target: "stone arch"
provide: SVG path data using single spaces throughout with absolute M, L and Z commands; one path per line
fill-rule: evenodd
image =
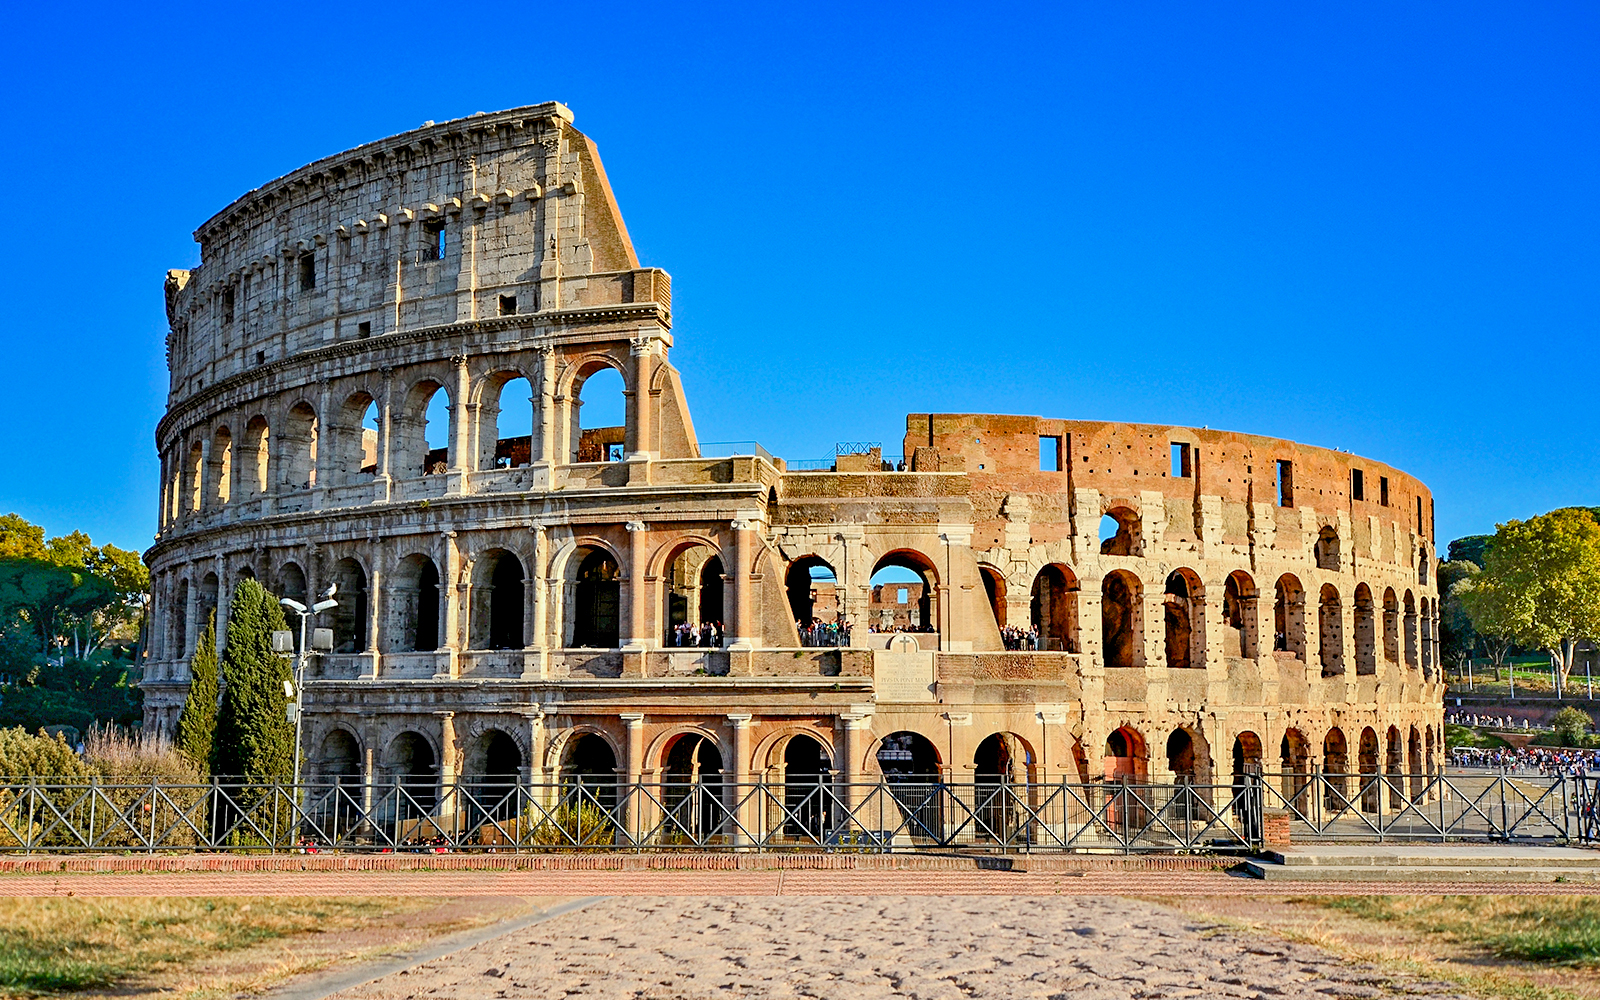
M 1384 768 L 1385 782 L 1388 787 L 1389 803 L 1392 808 L 1399 808 L 1405 803 L 1404 782 L 1404 741 L 1399 728 L 1391 724 L 1386 731 L 1386 748 Z
M 785 836 L 817 842 L 821 840 L 828 804 L 823 796 L 823 788 L 829 772 L 832 755 L 827 743 L 815 732 L 790 732 L 774 749 L 775 756 L 781 746 L 781 774 L 784 791 L 784 820 L 782 832 Z
M 319 423 L 315 409 L 308 401 L 300 400 L 288 408 L 280 441 L 280 459 L 278 467 L 281 473 L 280 488 L 289 491 L 308 489 L 316 485 L 316 471 L 318 451 Z
M 308 586 L 306 574 L 297 561 L 287 560 L 278 566 L 276 595 L 281 598 L 289 598 L 305 604 L 308 594 Z
M 218 607 L 220 584 L 218 576 L 215 572 L 207 572 L 200 578 L 197 594 L 195 628 L 203 630 L 216 612 Z
M 573 797 L 576 786 L 589 786 L 587 794 L 607 810 L 615 809 L 617 801 L 617 783 L 622 774 L 620 767 L 623 757 L 609 735 L 596 727 L 583 727 L 572 732 L 558 747 L 559 779 L 567 797 Z
M 184 468 L 184 480 L 183 513 L 191 515 L 201 512 L 204 499 L 204 444 L 197 438 L 191 443 Z
M 358 735 L 351 729 L 341 724 L 334 724 L 323 733 L 311 770 L 312 778 L 340 784 L 355 784 L 360 782 L 362 773 L 361 762 L 362 745 Z
M 798 725 L 788 725 L 766 735 L 757 743 L 752 756 L 752 771 L 765 770 L 769 772 L 782 769 L 787 746 L 795 737 L 805 737 L 817 742 L 829 769 L 834 758 L 834 748 L 832 739 L 827 733 L 814 727 Z
M 400 560 L 386 587 L 389 592 L 391 608 L 391 626 L 386 630 L 390 639 L 390 652 L 431 651 L 439 649 L 441 636 L 440 624 L 443 619 L 441 601 L 443 593 L 437 565 L 430 555 L 413 552 Z
M 1142 554 L 1142 525 L 1139 513 L 1130 506 L 1120 505 L 1107 506 L 1102 513 L 1100 555 L 1137 556 Z
M 990 735 L 980 742 L 974 754 L 974 784 L 976 833 L 979 837 L 1009 843 L 1018 836 L 1024 813 L 1020 810 L 1014 793 L 1007 786 L 1030 786 L 1036 782 L 1036 758 L 1032 748 L 1025 739 L 1012 732 L 997 732 Z
M 1163 608 L 1166 664 L 1169 668 L 1182 669 L 1205 666 L 1204 588 L 1199 578 L 1191 569 L 1179 568 L 1168 575 L 1163 596 Z
M 621 622 L 621 562 L 609 548 L 591 544 L 577 546 L 566 563 L 566 571 L 563 575 L 563 633 L 570 648 L 618 648 L 620 644 Z
M 1363 811 L 1376 812 L 1380 805 L 1380 783 L 1379 779 L 1380 753 L 1379 739 L 1374 729 L 1369 726 L 1363 728 L 1359 739 L 1358 750 L 1358 767 L 1360 778 L 1359 800 Z
M 212 442 L 206 477 L 208 481 L 207 502 L 210 506 L 218 507 L 231 503 L 233 491 L 233 444 L 231 430 L 225 425 L 220 425 L 212 432 Z
M 699 639 L 698 626 L 705 622 L 721 622 L 727 619 L 725 603 L 725 570 L 721 548 L 711 539 L 698 535 L 677 538 L 658 548 L 652 562 L 660 560 L 661 569 L 656 575 L 661 582 L 659 611 L 666 645 L 696 645 Z
M 1142 584 L 1136 576 L 1127 570 L 1115 570 L 1105 576 L 1102 585 L 1102 653 L 1105 667 L 1133 667 L 1143 665 L 1143 643 Z
M 625 455 L 627 428 L 632 425 L 632 402 L 628 399 L 629 388 L 628 365 L 608 354 L 591 354 L 573 362 L 567 369 L 563 391 L 568 418 L 569 437 L 566 449 L 568 462 L 600 462 L 614 460 Z M 591 379 L 607 370 L 614 371 L 620 384 L 616 390 L 622 397 L 622 423 L 601 425 L 598 419 L 585 420 L 582 415 L 582 407 L 599 402 L 594 396 L 595 387 L 587 386 Z M 590 388 L 590 399 L 583 398 L 586 387 Z
M 1396 664 L 1400 663 L 1399 640 L 1399 607 L 1394 588 L 1386 588 L 1383 600 L 1383 655 L 1387 662 Z
M 1409 796 L 1414 802 L 1422 797 L 1424 786 L 1424 766 L 1422 737 L 1418 728 L 1413 724 L 1409 729 L 1408 752 Z
M 923 733 L 912 730 L 897 730 L 878 739 L 868 749 L 868 757 L 875 760 L 880 771 L 888 781 L 938 780 L 942 777 L 943 761 L 936 741 Z
M 898 623 L 897 617 L 891 616 L 893 602 L 884 600 L 885 591 L 893 592 L 901 588 L 906 589 L 911 600 L 907 601 L 906 614 L 911 631 L 938 632 L 941 612 L 938 598 L 939 576 L 935 563 L 927 556 L 914 548 L 904 547 L 891 550 L 880 556 L 874 564 L 869 580 L 879 620 L 875 623 L 880 630 L 889 631 L 884 625 Z M 920 592 L 910 593 L 918 584 L 892 582 L 884 583 L 881 574 L 894 569 L 907 571 L 921 578 Z
M 1242 787 L 1246 774 L 1259 773 L 1263 764 L 1264 750 L 1261 738 L 1253 731 L 1245 730 L 1236 734 L 1232 750 L 1232 783 L 1234 787 Z
M 1210 784 L 1212 779 L 1211 755 L 1208 741 L 1199 726 L 1183 725 L 1175 728 L 1169 735 L 1166 743 L 1167 765 L 1176 782 L 1186 784 Z
M 1285 799 L 1294 810 L 1303 814 L 1309 805 L 1306 794 L 1313 758 L 1310 742 L 1299 728 L 1289 727 L 1285 731 L 1280 744 L 1280 762 L 1283 786 L 1281 790 Z
M 823 558 L 813 553 L 791 560 L 785 575 L 785 589 L 792 618 L 803 626 L 815 621 L 830 623 L 838 621 L 842 612 L 842 595 L 835 568 Z
M 367 600 L 367 572 L 355 557 L 344 557 L 333 565 L 333 579 L 337 586 L 335 597 L 338 603 L 331 616 L 334 638 L 334 651 L 338 653 L 357 653 L 368 649 L 369 618 Z
M 1356 587 L 1354 598 L 1354 636 L 1356 671 L 1357 675 L 1371 675 L 1377 673 L 1376 638 L 1377 625 L 1373 597 L 1370 589 L 1364 581 Z
M 1417 612 L 1416 601 L 1412 591 L 1408 589 L 1404 592 L 1403 603 L 1403 625 L 1405 666 L 1416 670 L 1419 666 Z
M 1314 560 L 1318 568 L 1326 571 L 1337 572 L 1340 568 L 1341 555 L 1340 540 L 1337 530 L 1332 525 L 1323 525 L 1314 544 Z
M 391 474 L 399 478 L 408 478 L 442 473 L 454 465 L 454 409 L 450 392 L 441 378 L 425 377 L 413 383 L 403 395 L 403 402 L 398 413 L 391 415 Z M 442 436 L 432 424 L 442 418 L 445 423 Z M 439 400 L 443 401 L 443 415 L 440 414 Z M 429 416 L 430 410 L 435 414 L 431 422 Z M 442 439 L 442 445 L 433 442 Z
M 1429 583 L 1430 557 L 1426 542 L 1419 545 L 1417 556 L 1418 582 L 1419 586 L 1425 586 Z
M 1007 586 L 1004 574 L 997 568 L 989 564 L 980 562 L 978 566 L 987 602 L 998 628 L 1004 629 L 1007 625 L 1006 600 Z
M 437 786 L 439 770 L 439 754 L 434 742 L 428 735 L 409 728 L 401 731 L 390 739 L 384 751 L 384 770 L 391 780 L 400 786 L 422 812 L 431 812 L 437 800 Z
M 1341 599 L 1337 588 L 1330 583 L 1322 586 L 1319 593 L 1318 613 L 1319 659 L 1322 676 L 1334 676 L 1345 673 L 1343 648 L 1344 630 Z
M 505 820 L 517 814 L 517 789 L 527 758 L 524 748 L 513 734 L 496 726 L 484 726 L 469 737 L 462 759 L 462 782 L 474 800 L 481 817 L 468 822 L 479 822 L 483 819 Z
M 1061 563 L 1050 563 L 1041 568 L 1034 578 L 1030 598 L 1030 625 L 1038 630 L 1040 649 L 1076 653 L 1080 651 L 1079 623 L 1078 611 L 1080 584 L 1071 568 Z
M 482 470 L 529 466 L 533 459 L 534 437 L 540 424 L 539 400 L 534 386 L 539 376 L 512 365 L 490 373 L 477 382 L 473 395 L 476 405 L 477 454 L 475 468 Z M 526 396 L 522 395 L 519 385 L 526 387 Z
M 270 428 L 265 416 L 256 415 L 248 421 L 240 445 L 239 467 L 240 471 L 239 493 L 241 498 L 258 496 L 270 490 L 269 468 L 270 446 Z
M 524 617 L 524 602 L 525 575 L 522 561 L 515 552 L 502 548 L 491 548 L 480 554 L 472 562 L 472 602 L 470 620 L 471 649 L 523 649 L 527 644 Z
M 1327 785 L 1325 807 L 1336 812 L 1346 807 L 1347 776 L 1350 771 L 1347 741 L 1341 729 L 1336 726 L 1329 729 L 1323 741 L 1324 775 Z
M 691 727 L 674 732 L 661 742 L 659 777 L 667 833 L 699 838 L 722 832 L 728 816 L 723 799 L 723 784 L 728 773 L 735 770 L 727 759 L 731 754 L 715 736 L 703 730 Z
M 331 462 L 329 463 L 332 485 L 346 485 L 372 480 L 377 472 L 379 441 L 379 432 L 366 426 L 369 413 L 377 416 L 379 408 L 374 396 L 363 388 L 350 393 L 339 406 L 330 427 Z
M 1298 579 L 1292 574 L 1284 574 L 1276 581 L 1274 608 L 1274 651 L 1289 652 L 1297 659 L 1304 661 L 1306 657 L 1305 614 L 1305 592 Z
M 1258 642 L 1258 598 L 1255 584 L 1250 574 L 1240 569 L 1229 574 L 1224 583 L 1223 610 L 1223 656 L 1253 658 L 1257 656 Z

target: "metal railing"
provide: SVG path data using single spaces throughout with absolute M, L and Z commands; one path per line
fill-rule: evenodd
M 1293 840 L 1509 840 L 1600 841 L 1600 778 L 1285 773 L 1240 775 L 1232 784 L 984 781 L 956 784 L 915 777 L 849 784 L 827 774 L 794 776 L 787 782 L 574 780 L 532 784 L 512 778 L 474 778 L 452 783 L 403 778 L 370 784 L 353 778 L 289 784 L 251 784 L 220 778 L 208 784 L 0 781 L 0 853 L 337 850 L 369 852 L 733 850 L 889 851 L 934 849 L 1021 852 L 1108 852 L 1245 851 L 1264 847 L 1267 826 L 1286 812 Z

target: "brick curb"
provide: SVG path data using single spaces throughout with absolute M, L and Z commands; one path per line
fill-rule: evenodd
M 906 871 L 1153 872 L 1217 871 L 1236 865 L 1238 858 L 1191 856 L 1075 856 L 752 854 L 656 854 L 610 854 L 308 855 L 233 856 L 204 854 L 148 856 L 96 855 L 0 857 L 0 874 L 159 872 L 279 872 L 508 871 L 722 871 L 799 870 Z

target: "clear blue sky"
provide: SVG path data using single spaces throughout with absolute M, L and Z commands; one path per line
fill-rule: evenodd
M 1565 504 L 1600 504 L 1600 294 L 1600 9 L 1590 4 L 1382 4 L 771 5 L 563 4 L 478 8 L 431 4 L 11 6 L 4 16 L 5 131 L 0 186 L 11 207 L 0 251 L 0 321 L 12 392 L 3 420 L 0 509 L 133 548 L 149 545 L 158 489 L 152 431 L 165 403 L 163 272 L 197 263 L 191 230 L 240 193 L 319 157 L 432 120 L 559 99 L 599 145 L 641 260 L 673 273 L 676 350 L 701 440 L 754 439 L 787 458 L 824 457 L 838 440 L 900 440 L 906 411 L 974 411 L 1212 426 L 1351 450 L 1413 472 L 1434 488 L 1444 540 Z

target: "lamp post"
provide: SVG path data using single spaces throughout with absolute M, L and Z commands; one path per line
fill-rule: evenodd
M 338 585 L 333 583 L 323 594 L 323 599 L 308 608 L 303 604 L 290 598 L 280 598 L 280 604 L 298 615 L 300 624 L 300 642 L 294 670 L 293 695 L 295 709 L 295 742 L 293 784 L 297 789 L 300 782 L 301 767 L 303 720 L 303 681 L 307 650 L 307 621 L 322 612 L 338 607 L 338 602 L 332 598 Z

